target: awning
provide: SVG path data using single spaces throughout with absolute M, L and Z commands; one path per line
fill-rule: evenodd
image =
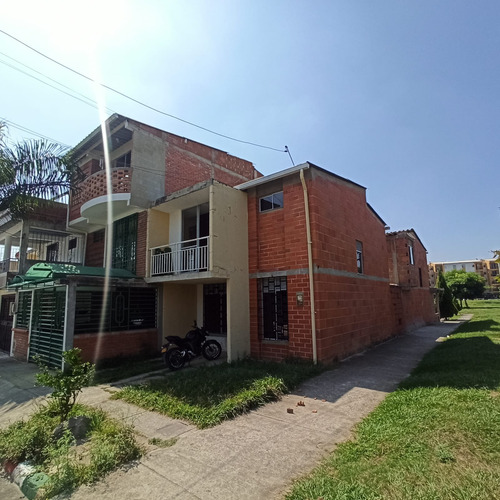
M 86 277 L 96 277 L 103 278 L 107 276 L 110 278 L 127 279 L 135 279 L 138 277 L 128 270 L 111 268 L 107 271 L 105 268 L 76 265 L 71 264 L 49 263 L 37 263 L 28 269 L 27 274 L 15 276 L 8 284 L 7 288 L 11 289 L 20 288 L 26 288 L 46 283 L 50 283 L 60 279 L 77 276 Z

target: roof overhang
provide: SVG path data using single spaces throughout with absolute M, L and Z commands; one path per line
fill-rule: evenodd
M 68 264 L 46 263 L 37 263 L 28 269 L 25 275 L 17 275 L 8 285 L 8 289 L 21 289 L 53 284 L 62 280 L 70 278 L 104 278 L 124 280 L 135 280 L 139 278 L 129 271 L 122 269 L 93 267 Z

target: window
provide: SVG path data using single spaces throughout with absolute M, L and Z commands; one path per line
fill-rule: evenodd
M 260 211 L 263 212 L 280 208 L 283 208 L 284 204 L 283 201 L 283 193 L 284 192 L 280 191 L 264 197 L 260 198 Z
M 155 288 L 133 288 L 121 287 L 111 290 L 107 296 L 107 301 L 102 290 L 82 289 L 77 289 L 76 296 L 74 333 L 77 334 L 98 332 L 101 327 L 105 331 L 119 331 L 149 328 L 155 328 L 157 324 L 157 297 Z
M 112 267 L 120 269 L 125 269 L 133 273 L 137 272 L 136 271 L 137 233 L 137 222 L 138 218 L 137 214 L 126 217 L 115 222 L 113 226 L 113 242 Z
M 413 245 L 411 243 L 408 245 L 409 253 L 409 263 L 412 265 L 414 265 L 414 256 Z
M 47 246 L 46 255 L 46 260 L 49 262 L 57 262 L 58 260 L 59 244 L 60 243 L 56 242 Z
M 261 337 L 267 340 L 288 340 L 288 313 L 287 290 L 287 277 L 272 277 L 260 279 L 258 283 L 259 289 L 259 321 Z
M 356 241 L 356 256 L 357 272 L 361 274 L 364 272 L 363 257 L 363 247 L 362 242 L 358 241 Z
M 131 165 L 131 152 L 129 152 L 125 154 L 116 159 L 114 163 L 115 163 L 115 168 L 129 168 Z

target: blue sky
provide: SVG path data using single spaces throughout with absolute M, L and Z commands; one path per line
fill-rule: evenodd
M 85 2 L 18 0 L 2 7 L 0 29 L 56 60 L 158 109 L 226 135 L 280 149 L 288 145 L 295 163 L 309 161 L 367 187 L 367 200 L 394 231 L 414 227 L 428 251 L 428 261 L 491 258 L 490 251 L 499 248 L 500 68 L 500 3 L 496 0 L 469 1 L 449 0 L 240 1 L 89 0 Z M 218 148 L 253 162 L 265 175 L 292 166 L 287 154 L 227 140 L 154 112 L 95 85 L 44 58 L 0 32 L 0 117 L 68 145 L 75 145 L 99 125 L 99 110 L 38 81 L 50 78 L 49 85 L 63 84 L 65 92 L 86 96 L 119 113 Z M 10 139 L 15 140 L 33 136 L 10 125 Z

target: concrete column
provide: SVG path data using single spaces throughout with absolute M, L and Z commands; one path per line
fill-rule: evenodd
M 3 260 L 9 260 L 10 258 L 12 243 L 12 238 L 11 236 L 6 234 L 4 240 L 4 253 Z M 8 266 L 6 270 L 10 270 Z
M 27 253 L 29 245 L 29 238 L 30 222 L 26 220 L 22 222 L 22 228 L 21 232 L 19 254 L 19 274 L 25 274 L 28 268 L 27 257 Z

